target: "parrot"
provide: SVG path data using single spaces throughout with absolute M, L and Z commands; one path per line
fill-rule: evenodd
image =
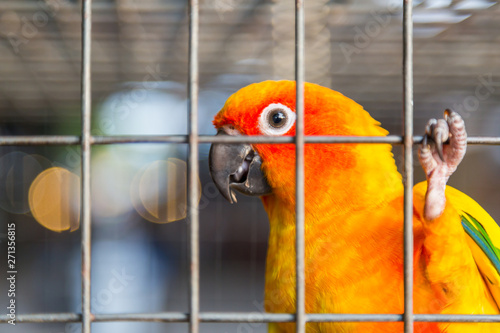
M 390 144 L 334 143 L 308 143 L 304 145 L 305 237 L 305 313 L 374 314 L 402 314 L 404 310 L 404 257 L 403 253 L 404 187 Z M 500 314 L 500 229 L 491 216 L 474 200 L 462 192 L 447 185 L 448 180 L 463 159 L 467 144 L 467 135 L 463 118 L 454 111 L 446 110 L 442 119 L 432 119 L 426 124 L 424 139 L 417 152 L 427 179 L 413 186 L 413 229 L 414 241 L 413 310 L 415 314 Z M 260 197 L 269 220 L 269 235 L 265 274 L 264 311 L 271 313 L 296 313 L 295 211 L 295 144 L 212 143 L 208 159 L 210 174 L 220 193 L 231 203 L 236 202 L 235 192 Z M 295 136 L 296 82 L 286 80 L 270 81 L 250 84 L 231 95 L 213 120 L 218 136 Z M 310 136 L 385 136 L 389 133 L 358 103 L 338 92 L 316 84 L 304 82 L 304 134 Z M 403 322 L 306 322 L 306 332 L 404 332 Z M 500 332 L 500 323 L 414 322 L 414 332 Z M 295 322 L 269 323 L 268 332 L 295 332 Z

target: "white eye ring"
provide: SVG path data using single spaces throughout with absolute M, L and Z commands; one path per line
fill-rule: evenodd
M 296 114 L 288 107 L 282 104 L 278 103 L 272 103 L 267 106 L 262 112 L 259 119 L 259 127 L 262 133 L 266 135 L 271 135 L 275 136 L 282 135 L 288 132 L 291 128 L 295 122 Z

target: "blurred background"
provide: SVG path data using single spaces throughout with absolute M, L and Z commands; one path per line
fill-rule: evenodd
M 170 144 L 94 145 L 92 153 L 92 312 L 101 313 L 188 311 L 188 279 L 187 226 L 185 222 L 186 146 Z M 186 0 L 93 0 L 92 89 L 92 135 L 187 134 L 187 114 L 188 25 Z M 80 312 L 80 248 L 79 205 L 80 149 L 76 146 L 25 147 L 0 147 L 0 256 L 5 259 L 7 223 L 17 224 L 17 313 Z M 0 5 L 0 135 L 80 135 L 80 2 L 75 0 L 1 0 Z M 414 0 L 415 135 L 423 134 L 425 122 L 450 107 L 463 114 L 470 136 L 500 136 L 500 6 L 493 0 Z M 402 0 L 307 0 L 306 5 L 306 79 L 339 91 L 361 104 L 393 134 L 402 135 Z M 293 0 L 204 0 L 200 9 L 200 134 L 215 134 L 210 121 L 230 94 L 249 83 L 270 79 L 294 79 L 294 9 Z M 262 311 L 265 258 L 268 228 L 266 215 L 258 199 L 239 196 L 237 205 L 230 205 L 217 192 L 209 177 L 207 163 L 209 145 L 200 145 L 200 165 L 201 311 Z M 450 183 L 474 198 L 500 222 L 500 146 L 470 146 L 466 158 Z M 93 332 L 187 332 L 188 324 L 134 323 L 93 323 Z M 1 332 L 80 332 L 78 323 L 1 325 Z M 202 332 L 266 332 L 266 324 L 201 324 Z M 0 313 L 5 313 L 8 300 L 6 279 L 0 279 Z M 415 182 L 425 179 L 416 161 Z M 401 165 L 401 147 L 394 147 L 396 162 Z M 0 266 L 6 272 L 6 260 L 1 259 Z

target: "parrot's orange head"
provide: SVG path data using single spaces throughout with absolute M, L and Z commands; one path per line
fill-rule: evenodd
M 223 195 L 232 202 L 235 198 L 231 188 L 250 195 L 264 196 L 273 194 L 288 202 L 294 203 L 295 165 L 295 146 L 291 144 L 214 144 L 211 149 L 210 164 L 212 177 Z M 244 87 L 230 96 L 213 121 L 220 135 L 250 135 L 295 136 L 295 113 L 296 95 L 295 81 L 265 81 Z M 337 92 L 315 84 L 305 83 L 304 115 L 305 135 L 366 136 L 382 136 L 388 134 L 359 104 Z M 324 187 L 333 185 L 325 179 L 347 176 L 346 171 L 355 169 L 364 157 L 359 154 L 359 144 L 307 144 L 305 150 L 306 194 L 315 191 L 324 191 Z

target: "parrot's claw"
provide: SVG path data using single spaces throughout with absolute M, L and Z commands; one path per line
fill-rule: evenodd
M 451 175 L 456 169 L 463 158 L 466 150 L 466 142 L 467 136 L 463 119 L 458 113 L 446 109 L 444 115 L 444 119 L 432 119 L 428 122 L 422 145 L 419 150 L 419 160 L 426 174 L 428 185 L 424 214 L 426 219 L 431 220 L 441 215 L 444 209 L 445 203 L 444 191 L 448 180 Z
M 449 132 L 447 122 L 443 119 L 438 120 L 434 119 L 430 119 L 426 127 L 426 132 L 424 136 L 424 140 L 423 145 L 426 146 L 433 145 L 441 161 L 445 163 L 445 159 L 443 153 L 443 144 L 448 140 Z

